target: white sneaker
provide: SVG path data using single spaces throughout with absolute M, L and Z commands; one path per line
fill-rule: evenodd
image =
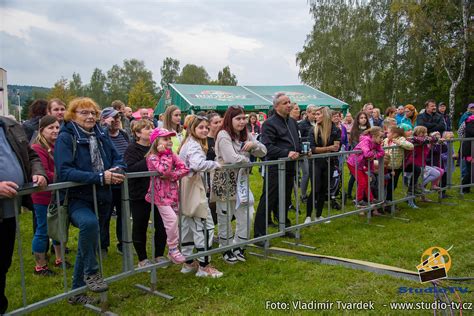
M 312 222 L 311 221 L 311 217 L 306 217 L 304 223 L 305 224 Z
M 200 265 L 196 274 L 197 277 L 205 277 L 218 278 L 223 276 L 223 273 L 219 271 L 216 268 L 212 267 L 210 264 L 205 267 L 201 267 Z
M 199 267 L 199 263 L 196 261 L 194 261 L 190 264 L 184 263 L 182 266 L 181 270 L 180 272 L 184 274 L 191 273 L 191 272 L 195 272 L 197 271 Z

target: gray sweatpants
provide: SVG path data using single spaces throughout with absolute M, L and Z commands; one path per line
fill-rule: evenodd
M 216 208 L 218 224 L 218 234 L 220 246 L 225 246 L 247 241 L 249 238 L 250 226 L 252 222 L 254 211 L 254 206 L 249 206 L 247 213 L 247 206 L 241 206 L 236 209 L 236 200 L 227 202 L 219 201 L 216 202 Z M 235 234 L 234 236 L 231 220 L 234 215 L 236 219 L 236 225 Z
M 214 224 L 210 210 L 208 208 L 208 214 L 206 219 L 202 219 L 197 217 L 193 217 L 181 216 L 181 244 L 182 242 L 181 250 L 182 254 L 187 257 L 193 254 L 193 251 L 195 247 L 198 253 L 212 248 L 214 233 Z M 206 256 L 204 257 L 197 257 L 202 266 L 202 263 L 206 264 L 210 262 L 210 256 Z M 207 242 L 207 248 L 206 245 L 206 240 Z

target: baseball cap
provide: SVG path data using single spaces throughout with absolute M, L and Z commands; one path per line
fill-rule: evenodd
M 111 107 L 107 107 L 103 109 L 100 115 L 101 120 L 102 119 L 105 119 L 111 117 L 115 117 L 119 112 L 113 108 Z
M 150 135 L 150 142 L 152 143 L 159 137 L 176 136 L 176 132 L 167 130 L 168 129 L 160 128 L 155 128 Z

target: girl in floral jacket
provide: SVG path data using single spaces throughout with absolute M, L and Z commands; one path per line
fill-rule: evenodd
M 169 250 L 168 257 L 174 264 L 181 264 L 185 262 L 185 258 L 178 248 L 179 241 L 178 222 L 178 199 L 179 195 L 178 188 L 178 181 L 189 173 L 189 170 L 178 156 L 172 152 L 172 145 L 171 136 L 176 136 L 176 133 L 160 128 L 155 128 L 150 136 L 151 148 L 146 157 L 147 165 L 149 171 L 158 171 L 158 176 L 151 179 L 149 188 L 145 198 L 147 202 L 152 203 L 156 205 L 163 220 L 167 236 L 167 242 Z M 154 194 L 152 195 L 152 189 Z
M 355 146 L 354 151 L 362 151 L 362 153 L 356 153 L 352 154 L 348 157 L 347 162 L 350 172 L 356 179 L 358 183 L 357 188 L 357 194 L 356 199 L 358 207 L 366 207 L 367 203 L 363 200 L 365 199 L 375 205 L 381 201 L 375 201 L 372 193 L 369 189 L 369 180 L 367 172 L 373 173 L 374 169 L 374 160 L 384 157 L 384 151 L 382 146 L 383 136 L 383 130 L 379 127 L 372 127 L 367 130 L 361 135 L 359 143 Z

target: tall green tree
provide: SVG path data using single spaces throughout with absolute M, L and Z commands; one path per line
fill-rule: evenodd
M 223 85 L 236 86 L 238 82 L 236 76 L 230 71 L 230 67 L 229 66 L 225 66 L 222 70 L 218 72 L 218 77 L 217 81 L 219 85 Z
M 76 95 L 73 95 L 69 89 L 68 80 L 65 78 L 61 78 L 56 82 L 48 95 L 48 99 L 57 98 L 61 99 L 62 100 L 67 103 L 71 101 L 75 96 Z
M 123 84 L 122 70 L 121 67 L 117 65 L 113 65 L 111 69 L 107 71 L 106 89 L 108 98 L 108 107 L 111 101 L 116 100 L 120 100 L 126 103 L 127 99 L 128 90 L 126 90 Z
M 172 57 L 167 57 L 163 60 L 163 64 L 160 69 L 161 79 L 160 84 L 162 88 L 166 88 L 169 83 L 173 83 L 176 82 L 178 75 L 179 77 L 180 68 L 180 64 L 179 60 L 171 58 Z
M 107 78 L 105 74 L 99 68 L 95 68 L 91 76 L 90 82 L 87 88 L 87 95 L 97 102 L 102 108 L 108 106 L 107 101 L 107 97 L 105 89 L 106 89 L 106 84 Z
M 69 81 L 68 87 L 70 94 L 77 97 L 84 96 L 84 89 L 82 81 L 80 74 L 74 72 L 72 76 L 72 80 Z
M 155 108 L 156 102 L 154 96 L 148 90 L 145 80 L 139 80 L 130 91 L 128 95 L 128 105 L 134 110 L 145 107 L 148 108 Z
M 425 52 L 431 56 L 436 62 L 436 66 L 435 71 L 444 71 L 448 78 L 450 83 L 449 90 L 449 114 L 452 120 L 455 113 L 455 105 L 456 93 L 465 75 L 468 58 L 468 50 L 470 37 L 469 16 L 469 0 L 453 1 L 404 1 L 398 0 L 394 2 L 393 9 L 406 15 L 410 22 L 409 33 L 425 45 Z
M 144 62 L 136 59 L 131 59 L 127 60 L 124 60 L 123 65 L 121 71 L 121 75 L 122 79 L 123 89 L 128 92 L 141 80 L 147 92 L 153 95 L 156 93 L 156 84 L 152 76 L 152 72 L 146 68 Z
M 200 84 L 202 85 L 209 84 L 210 80 L 210 78 L 207 72 L 203 66 L 199 66 L 192 64 L 188 64 L 183 67 L 183 68 L 180 75 L 179 76 L 176 81 L 177 83 L 186 84 Z

